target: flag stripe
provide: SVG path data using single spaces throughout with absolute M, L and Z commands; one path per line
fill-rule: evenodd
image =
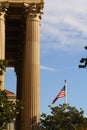
M 54 99 L 52 102 L 53 105 L 57 99 L 60 98 L 64 97 L 65 95 L 65 84 L 64 86 L 58 94 Z
M 60 98 L 65 96 L 65 91 L 61 91 L 58 95 L 57 97 Z

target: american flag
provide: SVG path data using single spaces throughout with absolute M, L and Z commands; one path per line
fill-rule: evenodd
M 57 99 L 60 98 L 64 97 L 65 95 L 65 84 L 64 86 L 58 94 L 54 99 L 52 102 L 53 105 Z

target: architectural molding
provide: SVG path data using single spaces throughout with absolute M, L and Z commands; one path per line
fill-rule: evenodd
M 24 2 L 31 3 L 35 2 L 33 3 L 42 3 L 44 1 L 42 0 L 8 0 L 8 2 L 13 3 L 23 3 Z M 3 0 L 4 1 L 2 2 L 7 2 L 7 0 Z M 0 0 L 1 3 L 2 1 L 2 0 Z

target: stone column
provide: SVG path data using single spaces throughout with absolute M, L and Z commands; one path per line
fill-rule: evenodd
M 40 22 L 42 11 L 43 6 L 40 4 L 25 4 L 27 8 L 28 13 L 27 11 L 26 22 L 26 40 L 24 45 L 23 54 L 23 60 L 22 77 L 21 96 L 22 100 L 24 103 L 24 109 L 21 114 L 21 117 L 19 125 L 20 125 L 20 130 L 39 130 L 40 108 Z M 18 128 L 16 129 L 18 130 Z
M 4 17 L 5 13 L 4 12 L 0 12 L 0 60 L 5 59 L 5 18 Z M 3 75 L 1 76 L 0 77 L 1 82 L 2 80 L 2 84 L 0 85 L 0 89 L 4 89 L 4 75 Z
M 5 59 L 5 17 L 4 19 L 5 13 L 4 12 L 0 12 L 0 59 Z
M 5 58 L 5 14 L 7 10 L 7 4 L 6 3 L 2 4 L 0 2 L 0 60 L 4 60 Z M 0 89 L 2 89 L 3 91 L 4 87 L 4 75 L 3 75 L 1 76 L 0 77 L 1 82 L 2 80 L 2 84 L 0 85 Z

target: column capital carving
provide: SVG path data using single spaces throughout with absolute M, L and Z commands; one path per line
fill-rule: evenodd
M 26 15 L 31 16 L 29 17 L 34 18 L 38 16 L 39 19 L 41 19 L 41 15 L 43 14 L 43 4 L 41 3 L 33 3 L 27 4 L 29 3 L 24 3 L 25 11 Z
M 6 13 L 9 6 L 9 3 L 7 2 L 1 2 L 0 5 L 0 15 L 5 14 Z

